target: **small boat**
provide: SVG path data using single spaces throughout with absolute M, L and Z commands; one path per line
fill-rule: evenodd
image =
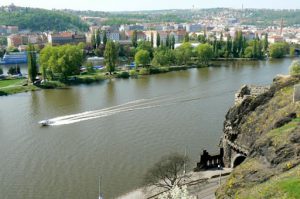
M 48 126 L 52 124 L 52 123 L 54 123 L 49 120 L 43 120 L 38 123 L 41 124 L 41 126 Z

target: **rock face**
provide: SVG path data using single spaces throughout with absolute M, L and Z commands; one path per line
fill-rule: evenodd
M 247 191 L 261 183 L 268 181 L 274 176 L 284 172 L 299 165 L 300 161 L 300 103 L 293 103 L 294 85 L 300 82 L 300 77 L 279 78 L 276 78 L 271 86 L 267 89 L 260 89 L 265 92 L 255 95 L 251 95 L 251 89 L 244 85 L 236 97 L 248 96 L 241 100 L 229 110 L 226 116 L 224 124 L 223 146 L 224 150 L 224 163 L 226 167 L 236 167 L 226 184 L 217 191 L 217 198 L 231 198 L 235 197 L 242 198 Z M 253 198 L 260 197 L 255 195 Z

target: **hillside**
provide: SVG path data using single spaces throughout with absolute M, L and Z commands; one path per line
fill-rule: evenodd
M 217 192 L 217 198 L 300 198 L 300 102 L 293 103 L 293 97 L 294 85 L 300 83 L 300 76 L 296 77 L 286 77 L 276 78 L 269 91 L 256 97 L 252 97 L 245 99 L 242 103 L 231 108 L 227 114 L 224 126 L 225 137 L 238 145 L 243 146 L 249 151 L 247 157 L 244 162 L 235 168 L 225 184 Z M 224 159 L 232 159 L 230 153 L 226 153 Z
M 0 7 L 0 25 L 13 25 L 18 26 L 20 30 L 28 29 L 32 31 L 54 31 L 75 30 L 79 30 L 83 31 L 89 29 L 86 23 L 82 22 L 78 16 L 70 14 L 65 12 L 50 10 L 34 8 L 17 7 L 13 6 L 8 7 Z

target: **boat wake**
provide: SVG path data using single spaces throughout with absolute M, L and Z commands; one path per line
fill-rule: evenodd
M 123 104 L 107 108 L 92 111 L 88 111 L 81 113 L 69 115 L 56 117 L 51 119 L 45 120 L 47 122 L 47 126 L 54 126 L 71 124 L 84 121 L 100 118 L 106 117 L 117 114 L 127 112 L 149 109 L 153 108 L 169 106 L 193 101 L 211 97 L 216 97 L 216 95 L 212 96 L 208 96 L 203 93 L 202 96 L 194 97 L 189 97 L 178 93 L 178 94 L 174 96 L 169 95 L 150 99 L 142 99 L 133 101 Z M 232 91 L 228 91 L 224 93 L 234 92 Z M 222 95 L 225 93 L 218 94 Z M 43 121 L 39 122 L 39 123 L 43 122 Z

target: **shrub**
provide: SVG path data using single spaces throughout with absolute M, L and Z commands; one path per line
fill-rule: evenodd
M 150 73 L 150 71 L 148 69 L 144 68 L 143 68 L 139 71 L 139 75 L 149 75 Z
M 138 75 L 138 72 L 135 70 L 130 70 L 129 74 L 131 74 L 129 75 L 133 77 Z
M 125 71 L 124 71 L 120 73 L 118 73 L 116 77 L 119 78 L 125 78 L 125 79 L 130 77 L 129 73 Z
M 293 61 L 293 63 L 291 65 L 289 69 L 290 73 L 290 75 L 300 75 L 300 62 L 298 59 L 297 61 Z

